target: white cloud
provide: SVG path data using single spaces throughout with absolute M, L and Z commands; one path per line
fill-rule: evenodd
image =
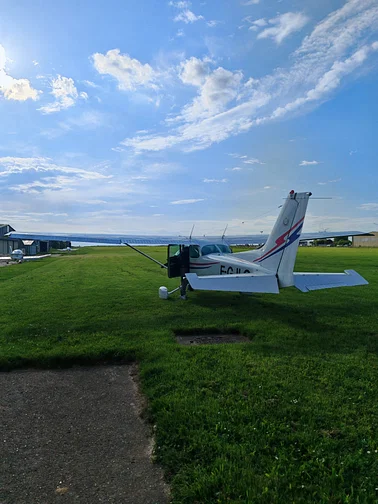
M 92 57 L 95 69 L 102 75 L 109 75 L 115 78 L 118 82 L 118 88 L 122 90 L 127 90 L 129 91 L 137 89 L 138 87 L 157 88 L 156 80 L 158 75 L 152 67 L 148 64 L 142 64 L 139 60 L 132 58 L 127 54 L 121 54 L 119 49 L 112 49 L 105 54 L 97 53 L 93 54 Z
M 95 88 L 100 88 L 100 86 L 91 81 L 87 80 L 82 80 L 84 81 L 80 81 L 88 87 Z
M 228 168 L 224 169 L 227 171 L 241 171 L 245 168 L 240 167 L 236 166 L 238 167 Z
M 197 15 L 193 13 L 190 9 L 192 2 L 183 0 L 184 1 L 171 1 L 167 4 L 180 10 L 181 12 L 175 16 L 174 21 L 177 22 L 183 22 L 186 24 L 190 24 L 205 18 L 201 15 Z
M 193 23 L 200 20 L 202 20 L 205 18 L 201 15 L 197 15 L 188 9 L 186 9 L 179 13 L 174 19 L 175 22 L 183 22 L 186 24 Z
M 186 9 L 190 7 L 191 6 L 191 2 L 189 1 L 182 0 L 177 2 L 171 1 L 167 5 L 175 7 L 179 9 Z
M 378 19 L 378 5 L 376 0 L 349 0 L 342 8 L 335 11 L 316 25 L 311 34 L 304 39 L 300 47 L 291 56 L 288 68 L 281 67 L 248 86 L 240 79 L 238 83 L 238 93 L 234 103 L 233 98 L 237 82 L 231 79 L 230 90 L 217 102 L 216 92 L 214 103 L 208 103 L 205 83 L 215 71 L 211 70 L 212 62 L 196 59 L 188 67 L 186 81 L 198 87 L 198 95 L 175 116 L 170 116 L 165 125 L 171 125 L 165 134 L 161 133 L 135 136 L 124 140 L 122 144 L 139 152 L 144 150 L 157 151 L 178 146 L 184 151 L 189 151 L 206 148 L 215 142 L 220 142 L 228 138 L 269 122 L 283 119 L 287 116 L 291 117 L 296 113 L 308 111 L 328 99 L 342 83 L 345 78 L 363 66 L 369 56 L 378 49 L 378 42 L 371 43 L 371 36 L 377 31 Z M 234 76 L 238 76 L 238 72 L 222 69 Z M 198 66 L 198 71 L 193 70 L 196 62 Z
M 310 35 L 306 36 L 301 46 L 296 52 L 299 55 L 310 57 L 323 54 L 333 59 L 340 58 L 347 49 L 355 44 L 359 37 L 377 23 L 378 7 L 376 0 L 347 0 L 343 6 L 330 14 L 322 21 L 317 25 Z
M 255 20 L 252 21 L 250 17 L 246 18 L 246 22 L 247 21 L 252 24 L 251 25 L 248 30 L 257 31 L 262 27 L 267 26 L 268 22 L 267 23 L 266 19 L 262 18 Z
M 206 23 L 207 25 L 208 26 L 212 28 L 217 26 L 218 25 L 224 23 L 221 21 L 215 20 L 211 20 Z
M 28 99 L 37 100 L 41 92 L 32 87 L 29 80 L 24 78 L 20 79 L 15 79 L 7 73 L 6 66 L 7 61 L 6 54 L 4 47 L 0 44 L 0 91 L 7 100 L 21 101 L 25 101 Z
M 39 108 L 40 111 L 45 114 L 48 114 L 60 111 L 71 107 L 75 105 L 79 97 L 83 99 L 87 99 L 88 97 L 87 93 L 83 92 L 79 94 L 76 87 L 73 79 L 59 75 L 58 74 L 57 78 L 53 79 L 51 83 L 52 90 L 51 93 L 55 98 L 55 101 Z
M 92 180 L 99 179 L 107 179 L 112 177 L 101 172 L 72 167 L 68 167 L 55 164 L 50 158 L 38 157 L 29 158 L 15 157 L 0 157 L 0 168 L 4 169 L 0 173 L 0 177 L 7 177 L 11 175 L 20 174 L 27 172 L 42 173 L 56 172 L 65 174 L 66 175 L 70 175 L 80 179 Z
M 242 5 L 247 6 L 251 5 L 255 5 L 259 3 L 261 1 L 259 0 L 248 0 L 244 2 L 242 2 Z
M 229 103 L 237 97 L 241 81 L 243 77 L 241 71 L 232 72 L 227 70 L 222 67 L 219 67 L 202 79 L 202 85 L 198 84 L 199 90 L 199 95 L 193 101 L 182 109 L 181 114 L 177 119 L 179 120 L 183 119 L 188 122 L 196 121 L 214 115 L 223 111 Z
M 310 161 L 304 160 L 300 162 L 299 166 L 306 166 L 313 165 L 317 165 L 321 162 L 319 161 L 315 161 L 317 160 Z
M 350 57 L 343 61 L 337 61 L 332 65 L 331 69 L 323 74 L 319 79 L 315 86 L 306 92 L 306 94 L 288 103 L 283 107 L 278 107 L 273 113 L 270 119 L 279 118 L 300 108 L 308 103 L 320 101 L 339 86 L 342 78 L 355 70 L 365 61 L 372 50 L 374 51 L 374 44 L 366 45 L 354 53 Z M 377 11 L 377 18 L 378 16 L 378 9 Z
M 318 185 L 326 185 L 331 183 L 335 183 L 340 181 L 343 179 L 339 178 L 338 179 L 330 180 L 329 180 L 325 182 L 318 182 Z
M 308 16 L 301 13 L 288 12 L 269 20 L 269 24 L 274 26 L 266 28 L 258 34 L 257 39 L 266 38 L 270 37 L 274 39 L 277 44 L 279 44 L 286 38 L 293 33 L 300 30 L 307 24 L 309 20 Z M 264 24 L 260 25 L 256 24 L 255 27 L 264 26 Z M 266 20 L 257 20 L 261 22 Z
M 206 178 L 202 181 L 205 183 L 226 183 L 229 181 L 225 178 L 221 179 L 210 179 Z
M 378 210 L 378 203 L 364 203 L 366 204 L 362 204 L 357 208 L 359 209 L 369 211 L 374 211 Z
M 258 164 L 262 165 L 266 164 L 264 163 L 258 159 L 256 158 L 253 158 L 245 160 L 244 159 L 243 163 L 248 164 Z
M 248 156 L 247 155 L 243 155 L 236 153 L 229 153 L 228 155 L 233 157 L 236 158 L 243 159 L 247 159 Z
M 39 64 L 40 63 L 36 60 L 33 60 L 32 62 L 34 66 L 38 66 Z
M 209 67 L 209 60 L 207 59 L 202 60 L 195 57 L 191 57 L 190 59 L 186 60 L 180 64 L 179 69 L 179 77 L 183 83 L 188 84 L 195 86 L 200 86 L 204 84 L 206 78 L 210 72 Z
M 58 123 L 62 130 L 67 131 L 74 129 L 80 129 L 91 130 L 106 125 L 106 116 L 98 111 L 92 110 L 88 110 L 77 116 L 71 117 L 63 122 Z
M 198 96 L 190 103 L 183 107 L 181 114 L 173 120 L 178 121 L 184 120 L 188 122 L 195 121 L 213 115 L 222 111 L 227 105 L 231 101 L 237 97 L 238 92 L 243 75 L 240 71 L 232 72 L 220 67 L 210 72 L 210 66 L 211 61 L 207 57 L 203 60 L 193 57 L 180 64 L 179 71 L 179 76 L 182 82 L 186 84 L 198 87 Z
M 178 200 L 170 202 L 170 204 L 174 205 L 191 204 L 203 201 L 206 199 L 186 199 L 184 200 Z

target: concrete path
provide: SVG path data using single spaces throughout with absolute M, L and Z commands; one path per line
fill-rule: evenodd
M 52 371 L 20 371 L 0 374 L 0 504 L 52 504 L 56 502 L 65 503 L 95 504 L 100 503 L 113 504 L 165 504 L 169 502 L 167 487 L 163 482 L 161 469 L 151 462 L 152 442 L 149 429 L 141 420 L 139 414 L 140 400 L 135 383 L 132 378 L 133 366 L 104 366 Z

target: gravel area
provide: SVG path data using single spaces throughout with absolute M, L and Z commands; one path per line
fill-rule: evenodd
M 152 444 L 151 429 L 140 419 L 141 400 L 133 375 L 135 375 L 135 366 L 101 366 L 52 371 L 41 371 L 31 370 L 0 373 L 0 458 L 0 504 L 52 504 L 56 502 L 88 504 L 106 503 L 129 504 L 161 504 L 169 502 L 169 491 L 163 481 L 162 469 L 151 461 Z

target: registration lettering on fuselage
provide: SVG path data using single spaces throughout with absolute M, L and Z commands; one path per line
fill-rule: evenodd
M 221 275 L 228 274 L 239 274 L 250 273 L 250 270 L 246 269 L 243 270 L 242 268 L 221 265 L 220 268 L 220 273 Z

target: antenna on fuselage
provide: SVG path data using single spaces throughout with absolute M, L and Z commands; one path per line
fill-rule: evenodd
M 189 238 L 189 240 L 191 240 L 195 225 L 196 224 L 193 224 L 191 232 Z
M 226 231 L 228 227 L 228 223 L 225 228 L 222 236 L 222 241 L 225 237 Z

